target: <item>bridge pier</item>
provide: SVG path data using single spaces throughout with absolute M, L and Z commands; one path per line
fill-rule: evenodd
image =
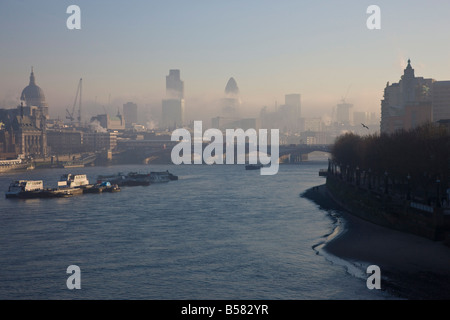
M 295 154 L 290 156 L 290 162 L 288 163 L 302 163 L 300 162 L 308 161 L 308 154 Z

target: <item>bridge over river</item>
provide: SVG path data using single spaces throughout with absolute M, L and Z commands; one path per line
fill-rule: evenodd
M 118 162 L 127 163 L 164 163 L 162 164 L 172 163 L 171 158 L 172 148 L 180 142 L 164 140 L 133 140 L 122 143 L 118 147 L 118 151 L 114 153 L 113 158 L 118 159 Z M 313 145 L 299 144 L 297 145 L 292 144 L 288 145 L 282 145 L 278 146 L 280 163 L 299 163 L 308 160 L 308 154 L 316 151 L 329 153 L 331 149 L 331 145 Z M 246 143 L 245 149 L 241 149 L 244 145 L 234 145 L 234 163 L 237 163 L 237 155 L 240 150 L 245 150 L 246 158 L 248 163 L 249 152 L 260 151 L 270 156 L 272 152 L 272 145 L 262 147 Z M 211 143 L 202 143 L 201 152 L 197 152 L 197 147 L 192 142 L 190 151 L 192 163 L 195 158 L 202 158 L 204 150 Z M 222 149 L 225 164 L 227 149 L 230 151 L 230 145 L 224 143 Z

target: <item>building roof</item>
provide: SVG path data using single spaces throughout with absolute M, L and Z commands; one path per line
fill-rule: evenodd
M 235 94 L 235 95 L 239 94 L 239 89 L 235 80 L 232 76 L 227 83 L 225 90 L 225 93 L 228 94 Z
M 31 69 L 30 80 L 29 85 L 23 89 L 20 100 L 25 101 L 27 106 L 46 106 L 45 97 L 43 90 L 40 87 L 36 85 L 34 73 L 33 68 Z

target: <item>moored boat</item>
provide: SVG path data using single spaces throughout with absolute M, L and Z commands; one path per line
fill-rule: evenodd
M 11 183 L 5 195 L 6 198 L 38 198 L 44 189 L 42 180 L 18 180 Z
M 89 185 L 81 187 L 81 188 L 83 191 L 83 193 L 102 193 L 104 191 L 105 187 L 99 184 L 94 184 L 96 185 Z
M 72 174 L 68 173 L 70 174 L 63 174 L 61 177 L 60 181 L 58 181 L 58 186 L 63 187 L 61 186 L 66 186 L 70 188 L 83 187 L 88 186 L 89 184 L 89 180 L 88 180 L 86 175 L 84 174 Z
M 90 184 L 85 174 L 72 174 L 63 174 L 58 182 L 58 190 L 66 191 L 73 195 L 78 195 L 86 192 L 85 190 L 91 191 L 91 190 L 94 186 Z
M 149 174 L 138 173 L 136 172 L 131 172 L 126 175 L 120 172 L 115 175 L 99 175 L 97 178 L 97 183 L 102 184 L 100 183 L 108 182 L 112 185 L 125 186 L 148 186 L 150 183 L 150 179 Z
M 171 173 L 169 173 L 169 179 L 172 180 L 178 180 L 178 176 L 175 175 Z
M 263 167 L 265 167 L 261 164 L 247 164 L 245 167 L 246 170 L 258 170 L 262 168 Z
M 144 173 L 130 172 L 125 178 L 125 183 L 122 185 L 129 186 L 145 186 L 149 185 L 151 181 L 150 174 Z
M 104 182 L 100 184 L 104 189 L 103 188 L 104 192 L 117 192 L 121 191 L 120 187 L 116 184 L 112 184 L 109 182 Z
M 44 198 L 67 197 L 75 195 L 72 189 L 61 189 L 57 188 L 51 189 L 50 188 L 44 189 L 42 180 L 33 181 L 31 180 L 19 180 L 10 184 L 8 191 L 5 194 L 6 198 L 32 199 L 35 198 Z
M 53 188 L 55 189 L 46 189 L 41 192 L 39 196 L 41 198 L 55 198 L 70 197 L 74 195 L 75 194 L 71 191 L 73 190 L 65 189 Z
M 150 182 L 153 183 L 163 183 L 168 182 L 171 180 L 168 171 L 165 171 L 161 172 L 150 172 Z

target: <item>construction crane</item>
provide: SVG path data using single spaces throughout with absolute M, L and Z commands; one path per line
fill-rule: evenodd
M 75 120 L 75 116 L 74 115 L 75 111 L 75 107 L 77 104 L 77 100 L 79 104 L 79 105 L 77 121 L 81 124 L 81 111 L 82 83 L 82 79 L 80 78 L 76 94 L 74 102 L 72 109 L 72 112 L 70 112 L 67 108 L 66 111 L 67 114 L 66 119 L 68 119 L 72 122 L 76 121 Z M 79 102 L 78 100 L 79 97 Z
M 346 103 L 345 99 L 347 98 L 349 92 L 352 85 L 350 84 L 345 95 L 345 96 L 342 97 L 341 102 L 341 103 L 345 104 Z

